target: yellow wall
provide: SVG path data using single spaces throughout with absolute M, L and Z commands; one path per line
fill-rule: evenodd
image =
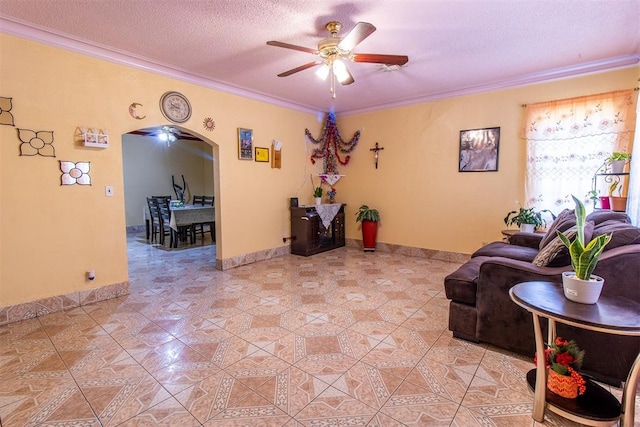
M 5 35 L 0 35 L 0 96 L 12 98 L 16 127 L 55 131 L 56 158 L 19 156 L 16 128 L 0 125 L 0 307 L 126 281 L 127 269 L 121 135 L 132 130 L 167 124 L 157 105 L 162 93 L 175 89 L 190 98 L 194 115 L 182 126 L 213 146 L 218 260 L 278 247 L 289 232 L 288 199 L 297 195 L 302 203 L 311 203 L 310 173 L 320 172 L 320 162 L 312 167 L 308 159 L 310 149 L 303 138 L 306 127 L 317 137 L 323 124 L 313 115 L 258 102 Z M 339 170 L 346 175 L 337 185 L 339 202 L 347 203 L 347 237 L 361 238 L 352 215 L 362 202 L 380 209 L 383 221 L 379 236 L 381 242 L 469 253 L 483 242 L 498 239 L 504 214 L 515 207 L 513 200 L 523 198 L 523 142 L 517 137 L 524 103 L 633 87 L 639 74 L 637 68 L 574 79 L 354 116 L 337 117 L 340 131 L 347 139 L 359 128 L 363 135 L 349 165 Z M 502 127 L 499 173 L 457 173 L 459 130 L 491 126 Z M 253 128 L 255 146 L 269 147 L 274 138 L 283 142 L 282 169 L 271 169 L 269 164 L 237 160 L 237 127 Z M 60 186 L 59 160 L 91 161 L 92 186 Z M 106 150 L 83 148 L 75 135 L 77 126 L 107 127 L 111 136 L 111 147 Z M 367 151 L 377 142 L 384 146 L 378 170 L 374 169 L 372 152 Z M 143 120 L 134 120 L 127 111 L 131 102 L 141 103 Z M 211 116 L 217 123 L 213 133 L 203 130 L 202 120 Z M 87 283 L 84 271 L 95 268 L 97 280 Z M 116 193 L 111 199 L 104 196 L 104 186 L 113 185 Z
M 353 219 L 355 211 L 362 203 L 379 209 L 382 221 L 378 236 L 378 241 L 416 247 L 466 253 L 471 253 L 484 243 L 501 239 L 500 230 L 506 228 L 502 220 L 508 212 L 519 207 L 515 202 L 524 200 L 525 145 L 520 135 L 524 104 L 637 87 L 640 66 L 622 70 L 541 84 L 357 115 L 338 117 L 339 128 L 343 137 L 350 137 L 357 128 L 362 130 L 361 142 L 347 168 L 340 169 L 348 176 L 337 183 L 338 201 L 347 200 L 347 237 L 361 239 L 361 234 Z M 498 172 L 458 172 L 459 130 L 500 126 L 501 130 Z M 375 170 L 372 148 L 376 142 L 385 148 L 380 152 L 379 169 Z
M 122 282 L 128 280 L 126 246 L 121 135 L 133 130 L 167 124 L 158 107 L 160 97 L 165 91 L 176 90 L 188 96 L 193 108 L 192 118 L 182 126 L 212 145 L 215 167 L 216 199 L 224 201 L 216 211 L 218 234 L 217 258 L 224 259 L 282 246 L 282 235 L 289 232 L 288 199 L 296 193 L 306 173 L 304 129 L 320 130 L 316 116 L 250 100 L 5 35 L 0 35 L 0 96 L 14 98 L 12 111 L 16 127 L 0 126 L 0 241 L 0 307 Z M 274 138 L 283 142 L 282 169 L 271 169 L 270 164 L 237 160 L 237 127 L 253 128 L 255 146 L 269 147 Z M 54 131 L 56 158 L 19 156 L 19 143 L 16 128 Z M 91 162 L 92 186 L 61 186 L 59 160 Z M 107 149 L 84 148 L 75 135 L 78 126 L 107 128 L 111 137 L 111 147 Z M 133 101 L 142 104 L 140 115 L 147 115 L 142 121 L 129 116 L 128 107 Z M 203 129 L 203 119 L 211 116 L 217 123 L 213 133 Z M 87 282 L 84 274 L 89 269 L 96 269 L 96 281 Z M 105 185 L 114 186 L 115 196 L 105 197 Z

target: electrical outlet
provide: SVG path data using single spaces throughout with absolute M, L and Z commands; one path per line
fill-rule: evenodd
M 108 185 L 106 186 L 105 187 L 105 196 L 108 197 L 112 197 L 113 195 L 114 189 L 113 191 L 113 186 Z

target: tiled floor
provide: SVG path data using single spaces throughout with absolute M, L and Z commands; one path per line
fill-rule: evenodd
M 525 373 L 533 366 L 531 360 L 507 354 L 495 348 L 454 339 L 447 329 L 447 303 L 443 289 L 443 277 L 458 266 L 454 264 L 379 252 L 366 254 L 353 248 L 344 248 L 307 258 L 289 255 L 223 272 L 214 270 L 215 246 L 198 244 L 188 249 L 166 250 L 152 247 L 139 238 L 129 238 L 130 275 L 132 295 L 0 327 L 0 418 L 2 426 L 260 426 L 536 426 L 531 416 L 533 398 L 525 383 Z M 578 425 L 549 414 L 545 426 L 574 426 Z

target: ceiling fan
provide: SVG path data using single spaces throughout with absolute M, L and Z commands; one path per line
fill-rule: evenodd
M 330 36 L 319 41 L 317 49 L 313 49 L 277 41 L 268 41 L 267 45 L 296 50 L 316 55 L 321 58 L 279 74 L 278 77 L 285 77 L 318 65 L 322 65 L 315 73 L 324 80 L 331 74 L 332 80 L 331 90 L 335 99 L 334 84 L 334 78 L 342 85 L 348 85 L 354 82 L 353 76 L 343 61 L 348 60 L 354 62 L 385 64 L 389 66 L 394 65 L 400 66 L 408 63 L 408 56 L 402 55 L 369 54 L 365 53 L 352 53 L 353 49 L 377 29 L 374 25 L 364 22 L 358 22 L 354 28 L 343 37 L 337 36 L 343 25 L 337 21 L 331 21 L 324 26 L 330 32 Z

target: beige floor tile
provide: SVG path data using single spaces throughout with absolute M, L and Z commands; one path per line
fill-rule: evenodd
M 178 401 L 173 398 L 169 398 L 138 414 L 119 425 L 125 427 L 172 427 L 176 426 L 185 427 L 196 427 L 202 424 L 182 406 Z
M 215 270 L 215 246 L 207 241 L 172 249 L 147 244 L 143 238 L 129 237 L 128 246 L 131 294 L 7 325 L 0 326 L 0 417 L 3 426 L 32 425 L 212 426 L 254 425 L 295 427 L 329 425 L 411 426 L 578 426 L 550 412 L 542 425 L 531 419 L 533 395 L 523 378 L 533 365 L 529 357 L 523 357 L 490 346 L 454 339 L 448 328 L 448 301 L 444 294 L 443 279 L 460 265 L 425 258 L 417 251 L 363 253 L 360 249 L 347 247 L 309 257 L 287 255 L 223 271 Z M 640 413 L 640 397 L 636 398 L 636 412 Z M 606 386 L 620 398 L 620 390 Z

